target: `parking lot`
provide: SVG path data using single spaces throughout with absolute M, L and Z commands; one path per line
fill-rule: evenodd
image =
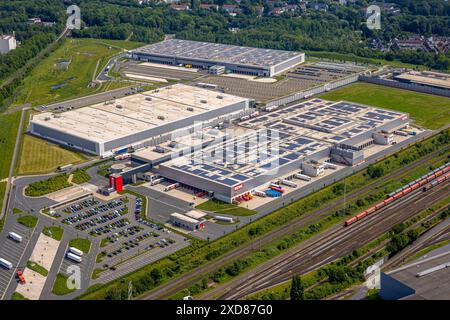
M 79 237 L 89 236 L 96 240 L 92 244 L 100 247 L 92 248 L 88 259 L 83 258 L 83 262 L 79 263 L 82 274 L 90 274 L 96 269 L 96 278 L 102 280 L 103 272 L 107 272 L 108 279 L 121 276 L 119 271 L 116 276 L 115 270 L 132 270 L 139 267 L 134 265 L 124 268 L 119 265 L 133 259 L 138 259 L 145 255 L 147 263 L 154 253 L 158 259 L 179 249 L 180 245 L 184 246 L 190 244 L 181 235 L 171 233 L 168 229 L 142 218 L 143 209 L 143 200 L 139 197 L 128 195 L 109 201 L 105 201 L 92 197 L 85 200 L 76 202 L 60 209 L 56 212 L 62 224 L 84 235 Z M 59 272 L 67 275 L 67 268 L 75 263 L 64 256 Z
M 28 239 L 29 239 L 31 230 L 24 226 L 16 222 L 10 231 L 17 233 L 23 237 L 23 242 L 17 242 L 9 238 L 6 233 L 2 233 L 6 236 L 2 239 L 0 239 L 0 258 L 5 259 L 13 264 L 13 268 L 9 270 L 0 266 L 0 300 L 5 293 L 5 292 L 11 281 L 16 281 L 14 273 L 17 267 L 22 268 L 26 267 L 18 265 L 23 254 L 28 244 Z

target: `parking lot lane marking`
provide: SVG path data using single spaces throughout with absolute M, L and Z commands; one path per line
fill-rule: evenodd
M 35 226 L 31 233 L 31 235 L 27 241 L 27 242 L 23 250 L 17 263 L 15 264 L 19 264 L 23 257 L 26 251 L 26 250 L 31 242 L 31 238 L 32 239 L 38 225 L 36 226 Z M 7 291 L 7 290 L 9 287 L 13 278 L 13 276 L 16 272 L 17 270 L 17 266 L 16 266 L 13 271 L 13 272 L 10 277 L 7 285 L 5 289 L 5 290 L 0 297 L 0 300 L 4 300 L 4 296 Z M 37 242 L 37 239 L 36 240 Z

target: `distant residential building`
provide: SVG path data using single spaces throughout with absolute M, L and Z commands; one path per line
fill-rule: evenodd
M 415 36 L 408 39 L 398 40 L 400 39 L 393 39 L 389 45 L 390 49 L 394 51 L 409 50 L 421 51 L 425 52 L 444 53 L 448 53 L 450 50 L 450 37 L 432 37 L 426 38 L 422 36 Z
M 270 14 L 277 16 L 282 14 L 286 12 L 286 9 L 283 7 L 276 7 L 271 10 Z
M 324 3 L 311 3 L 310 6 L 312 9 L 320 11 L 328 11 L 329 7 L 328 4 Z
M 28 23 L 33 24 L 38 24 L 42 23 L 41 19 L 39 18 L 29 18 L 28 21 Z
M 264 12 L 264 6 L 255 6 L 255 10 L 257 14 L 257 15 L 261 16 Z
M 172 3 L 171 5 L 170 3 L 170 8 L 174 10 L 181 11 L 185 11 L 190 10 L 190 6 L 187 4 L 178 4 Z
M 291 12 L 293 12 L 300 8 L 297 4 L 288 4 L 290 5 L 285 5 L 284 7 L 286 11 Z
M 370 4 L 372 5 L 376 5 L 380 7 L 381 11 L 391 15 L 397 15 L 401 14 L 401 9 L 397 5 L 393 3 L 379 2 L 374 2 Z
M 217 4 L 200 4 L 200 8 L 202 9 L 209 10 L 215 10 L 217 11 L 219 7 Z
M 224 10 L 227 11 L 228 14 L 232 16 L 236 16 L 238 14 L 242 12 L 242 10 L 238 7 L 240 6 L 234 5 L 224 4 L 223 7 Z
M 16 40 L 14 35 L 1 35 L 0 38 L 0 54 L 4 54 L 16 49 L 17 45 Z
M 39 18 L 29 18 L 28 21 L 29 24 L 33 24 L 42 25 L 48 27 L 50 27 L 56 25 L 56 22 L 44 21 L 43 21 Z

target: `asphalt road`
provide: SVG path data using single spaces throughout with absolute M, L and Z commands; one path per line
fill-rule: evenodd
M 66 110 L 78 108 L 95 104 L 103 102 L 120 98 L 126 96 L 127 94 L 131 94 L 135 93 L 131 86 L 129 87 L 121 88 L 92 95 L 82 97 L 74 99 L 63 101 L 56 103 L 47 105 L 46 107 L 40 106 L 34 108 L 38 111 L 52 111 L 59 107 L 64 107 Z

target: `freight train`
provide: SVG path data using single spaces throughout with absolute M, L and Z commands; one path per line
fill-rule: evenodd
M 423 191 L 426 191 L 438 184 L 450 179 L 450 164 L 449 162 L 410 183 L 400 188 L 395 191 L 388 194 L 386 199 L 380 202 L 374 206 L 344 222 L 344 226 L 348 226 L 362 219 L 380 209 L 388 204 L 393 201 L 398 199 L 423 186 Z M 434 179 L 438 179 L 434 181 Z

